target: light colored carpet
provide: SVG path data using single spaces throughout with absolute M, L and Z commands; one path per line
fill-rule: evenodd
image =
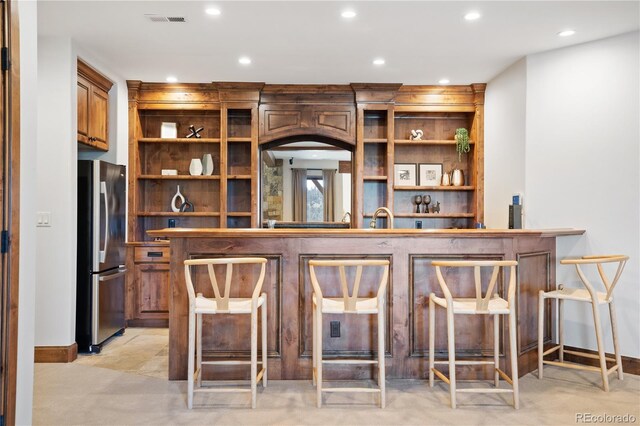
M 375 396 L 366 394 L 326 394 L 322 409 L 315 408 L 315 390 L 310 381 L 270 381 L 267 389 L 259 387 L 256 410 L 250 409 L 249 394 L 196 394 L 194 410 L 186 409 L 186 382 L 167 381 L 167 330 L 127 329 L 126 334 L 111 341 L 99 355 L 82 356 L 72 364 L 36 364 L 33 422 L 40 425 L 139 424 L 185 424 L 256 425 L 260 424 L 295 425 L 380 425 L 446 424 L 483 425 L 510 424 L 533 425 L 563 425 L 576 424 L 576 416 L 582 412 L 597 415 L 634 415 L 636 425 L 640 422 L 640 377 L 627 375 L 622 382 L 612 376 L 610 393 L 601 391 L 599 374 L 551 367 L 545 367 L 545 379 L 541 381 L 531 374 L 521 378 L 521 409 L 516 411 L 510 405 L 509 395 L 486 395 L 464 394 L 458 396 L 459 409 L 449 409 L 448 388 L 441 382 L 431 390 L 425 381 L 387 380 L 387 406 L 384 410 L 377 408 Z

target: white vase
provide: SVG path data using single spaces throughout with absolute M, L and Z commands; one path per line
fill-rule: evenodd
M 202 161 L 203 167 L 203 175 L 212 175 L 214 170 L 214 166 L 212 156 L 211 154 L 205 154 L 203 157 Z
M 191 161 L 189 169 L 191 175 L 193 176 L 197 176 L 202 174 L 203 170 L 203 165 L 201 160 L 197 158 L 195 158 L 191 160 Z
M 176 213 L 180 211 L 180 207 L 184 204 L 185 200 L 185 197 L 181 194 L 180 190 L 180 186 L 178 184 L 176 193 L 173 197 L 171 201 L 171 207 L 172 211 Z M 178 204 L 176 206 L 176 201 L 177 201 L 179 200 Z

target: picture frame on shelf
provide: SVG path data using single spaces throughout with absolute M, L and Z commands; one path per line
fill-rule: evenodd
M 443 170 L 443 164 L 439 163 L 422 163 L 418 165 L 419 173 L 419 186 L 439 186 L 442 178 Z
M 394 164 L 394 182 L 396 186 L 417 186 L 416 171 L 416 164 L 406 163 L 404 164 Z

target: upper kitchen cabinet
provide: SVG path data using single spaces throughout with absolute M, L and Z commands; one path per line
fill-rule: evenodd
M 109 97 L 108 93 L 114 83 L 82 61 L 78 59 L 77 68 L 77 139 L 82 148 L 87 146 L 98 150 L 109 151 L 108 136 Z

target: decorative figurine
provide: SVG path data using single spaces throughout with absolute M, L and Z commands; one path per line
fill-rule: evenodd
M 181 194 L 179 185 L 177 185 L 177 190 L 176 194 L 172 198 L 170 206 L 173 212 L 180 212 L 181 207 L 185 202 L 186 201 L 185 197 Z M 177 202 L 179 198 L 180 199 L 178 204 L 176 204 L 176 200 Z
M 414 198 L 414 204 L 416 204 L 416 213 L 420 213 L 420 206 L 423 201 L 422 196 L 420 195 L 416 195 Z
M 189 128 L 189 129 L 191 133 L 187 135 L 186 134 L 186 138 L 201 138 L 201 135 L 198 133 L 204 130 L 204 127 L 199 127 L 201 128 L 196 129 L 194 125 L 190 125 Z
M 186 199 L 185 199 L 184 203 L 181 205 L 179 211 L 182 212 L 194 212 L 194 206 L 191 202 Z
M 410 130 L 411 135 L 410 136 L 410 140 L 415 141 L 422 140 L 422 135 L 423 137 L 424 133 L 421 129 Z
M 433 213 L 440 213 L 440 203 L 438 200 L 435 205 L 432 207 L 433 211 Z
M 429 213 L 429 205 L 431 201 L 431 199 L 430 195 L 425 195 L 423 196 L 422 197 L 422 201 L 424 205 L 425 203 L 424 213 Z

